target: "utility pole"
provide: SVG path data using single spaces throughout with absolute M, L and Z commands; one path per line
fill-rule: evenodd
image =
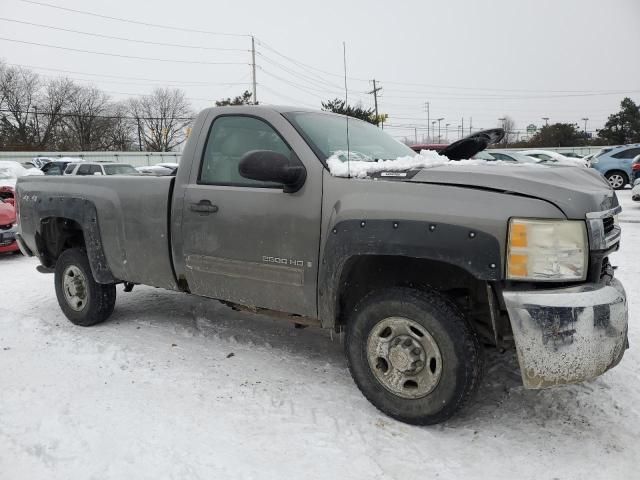
M 461 132 L 460 137 L 461 139 L 464 135 L 464 117 L 462 117 L 461 122 Z
M 256 79 L 256 74 L 255 51 L 255 39 L 253 35 L 251 37 L 251 47 L 252 61 L 251 65 L 252 69 L 252 76 L 253 98 L 253 104 L 256 105 L 258 104 L 257 98 Z
M 139 117 L 138 119 L 137 117 L 137 131 L 138 135 L 139 151 L 142 151 L 141 131 L 140 121 Z
M 469 135 L 473 134 L 472 133 L 472 117 L 470 117 L 469 131 Z
M 376 84 L 376 80 L 374 79 L 372 80 L 373 84 L 373 90 L 369 92 L 366 93 L 371 94 L 373 94 L 374 98 L 374 102 L 376 119 L 376 126 L 378 126 L 379 122 L 378 112 L 378 108 L 377 95 L 378 91 L 382 90 L 382 87 L 377 87 Z
M 582 118 L 582 119 L 584 122 L 584 129 L 585 145 L 587 142 L 588 137 L 587 130 L 587 121 L 590 119 L 587 117 Z
M 429 137 L 429 133 L 430 115 L 430 104 L 429 102 L 425 102 L 425 104 L 424 104 L 427 116 L 427 137 L 428 137 Z M 427 144 L 428 142 L 429 144 L 429 139 L 427 138 Z
M 442 143 L 441 142 L 441 121 L 444 120 L 444 117 L 437 119 L 438 125 L 438 144 Z
M 415 140 L 415 144 L 418 144 L 417 130 L 418 129 L 414 127 L 414 134 Z
M 435 126 L 436 122 L 435 120 L 431 122 L 431 127 L 432 125 L 431 132 L 432 130 L 431 137 L 432 143 L 435 136 Z
M 545 121 L 545 126 L 548 126 L 548 123 L 549 117 L 541 117 L 541 119 Z

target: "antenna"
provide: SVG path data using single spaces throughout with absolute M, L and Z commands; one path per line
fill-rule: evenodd
M 346 56 L 346 44 L 343 40 L 343 59 L 344 75 L 345 97 L 345 109 L 348 108 L 348 96 L 347 79 Z M 348 179 L 350 177 L 350 153 L 349 130 L 349 117 L 347 113 L 346 118 L 346 130 L 347 152 Z

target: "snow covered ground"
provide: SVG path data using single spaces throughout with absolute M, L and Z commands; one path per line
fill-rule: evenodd
M 35 272 L 36 260 L 15 256 L 0 257 L 0 479 L 30 479 L 344 479 L 467 479 L 471 478 L 520 479 L 625 479 L 638 477 L 640 442 L 640 299 L 635 295 L 640 289 L 640 203 L 631 203 L 629 190 L 620 193 L 624 204 L 622 249 L 613 258 L 630 299 L 630 348 L 618 367 L 591 383 L 542 391 L 525 391 L 521 386 L 514 356 L 490 354 L 484 383 L 475 402 L 456 418 L 441 426 L 422 428 L 397 423 L 377 411 L 359 393 L 347 371 L 339 338 L 317 329 L 295 329 L 288 323 L 231 311 L 217 302 L 141 286 L 128 295 L 120 290 L 115 313 L 109 322 L 89 329 L 72 326 L 57 307 L 51 276 Z

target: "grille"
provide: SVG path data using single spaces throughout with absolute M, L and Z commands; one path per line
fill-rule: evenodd
M 612 217 L 608 217 L 603 219 L 604 232 L 606 234 L 612 231 L 614 227 L 614 218 Z

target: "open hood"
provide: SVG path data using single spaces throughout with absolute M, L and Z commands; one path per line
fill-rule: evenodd
M 591 169 L 567 166 L 519 165 L 492 164 L 488 162 L 482 165 L 464 164 L 445 165 L 421 170 L 413 177 L 404 181 L 411 182 L 450 185 L 471 188 L 486 189 L 538 198 L 552 203 L 562 210 L 569 219 L 584 219 L 585 212 L 601 211 L 611 209 L 618 205 L 617 198 L 605 179 L 597 172 Z
M 459 160 L 472 158 L 477 153 L 486 149 L 489 144 L 497 143 L 503 139 L 505 135 L 505 131 L 501 128 L 494 128 L 480 131 L 452 143 L 439 152 L 440 155 L 445 156 L 451 160 Z

